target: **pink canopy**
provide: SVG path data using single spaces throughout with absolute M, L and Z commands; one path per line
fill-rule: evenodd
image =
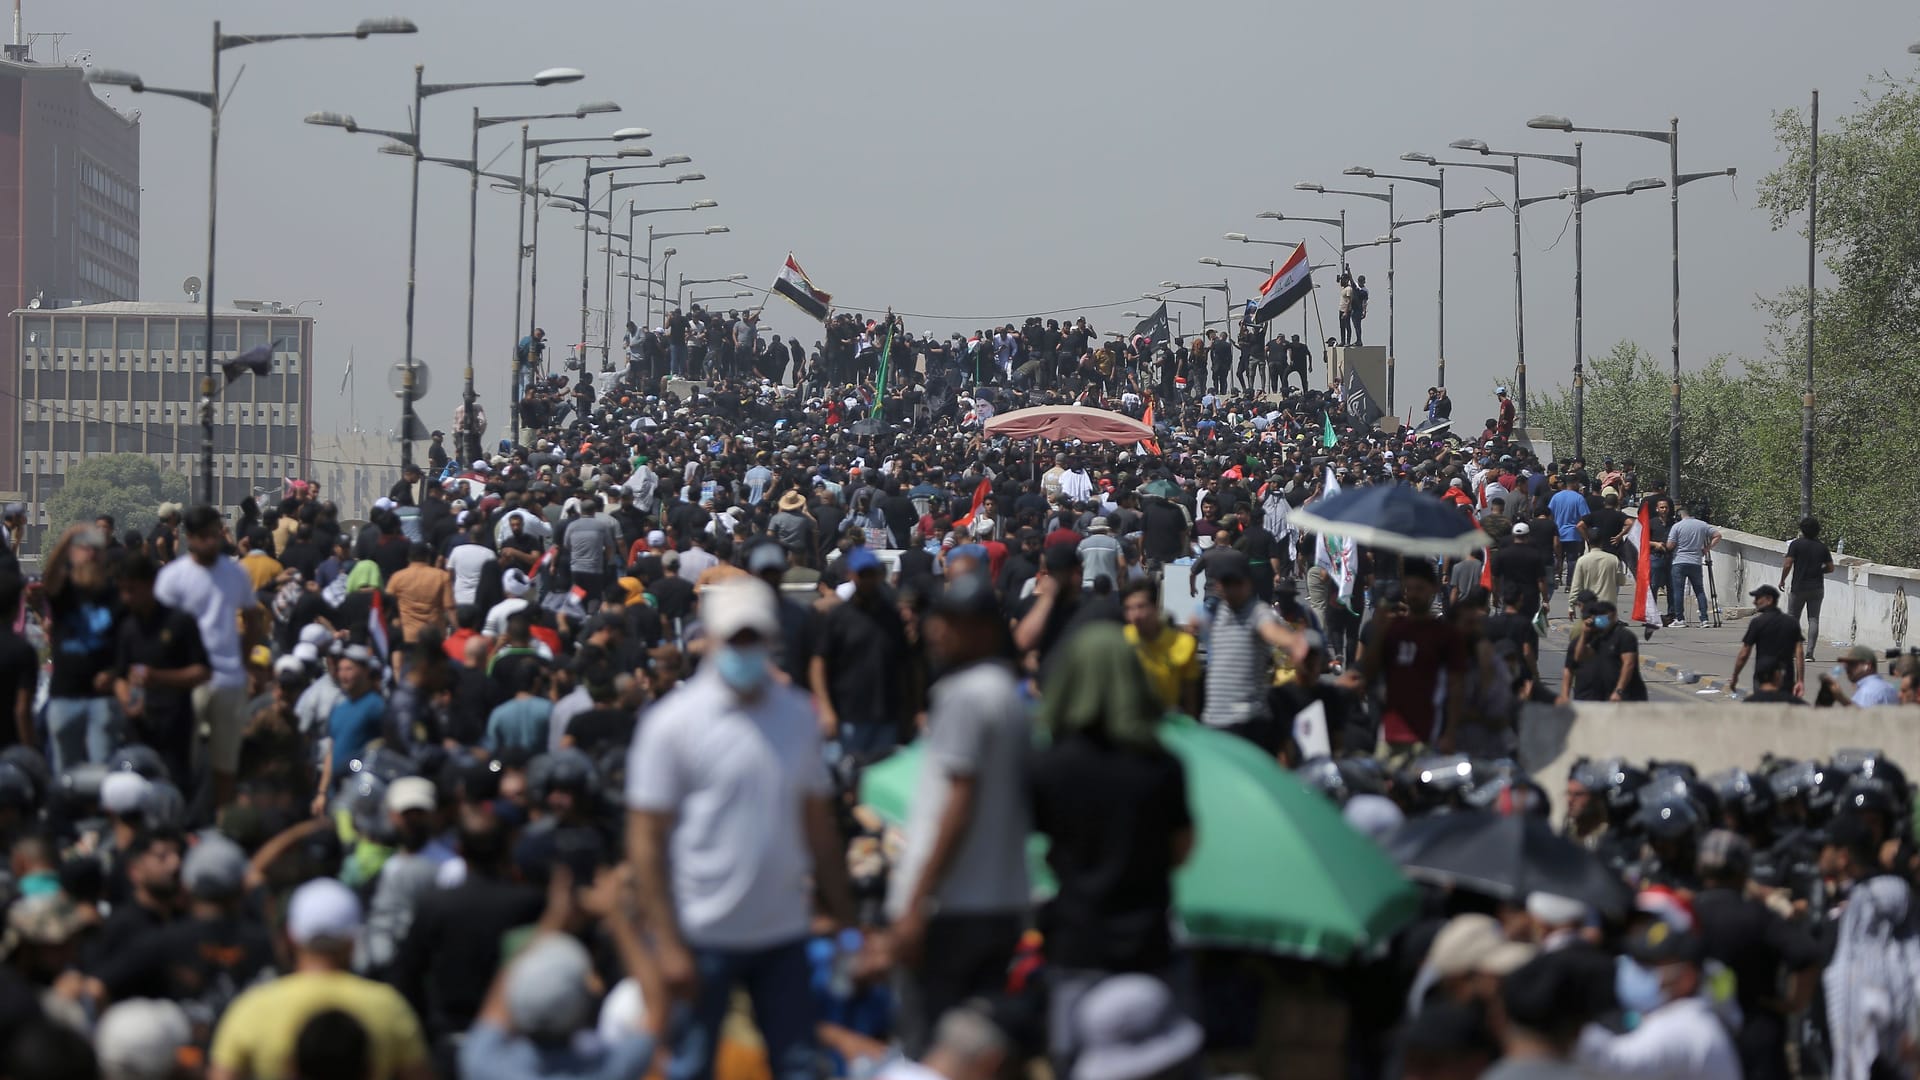
M 987 421 L 984 427 L 985 433 L 1018 439 L 1037 438 L 1099 442 L 1130 443 L 1155 439 L 1154 431 L 1145 423 L 1120 413 L 1077 405 L 1058 405 L 1026 408 L 999 414 Z

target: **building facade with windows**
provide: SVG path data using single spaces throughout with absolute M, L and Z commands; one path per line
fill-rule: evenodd
M 4 396 L 18 408 L 0 437 L 0 490 L 15 491 L 29 505 L 31 525 L 44 526 L 43 501 L 62 486 L 66 471 L 89 456 L 112 453 L 139 453 L 195 478 L 197 498 L 202 433 L 198 402 L 206 345 L 205 308 L 187 303 L 112 302 L 55 309 L 15 309 L 9 349 L 18 358 Z M 232 508 L 248 495 L 280 490 L 283 481 L 311 474 L 310 414 L 314 319 L 302 315 L 217 310 L 212 349 L 215 367 L 256 346 L 272 343 L 272 367 L 264 377 L 246 373 L 231 382 L 216 369 L 215 433 L 217 505 Z

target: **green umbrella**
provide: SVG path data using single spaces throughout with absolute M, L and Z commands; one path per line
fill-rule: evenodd
M 1196 835 L 1195 852 L 1175 876 L 1175 910 L 1186 940 L 1197 945 L 1267 951 L 1338 963 L 1378 946 L 1417 915 L 1417 890 L 1381 851 L 1345 823 L 1336 807 L 1292 776 L 1250 742 L 1178 717 L 1160 727 L 1160 740 L 1184 764 Z M 921 751 L 914 746 L 865 771 L 862 800 L 888 820 L 904 822 L 922 765 Z M 1036 892 L 1051 893 L 1055 884 L 1044 863 L 1044 841 L 1035 836 L 1028 849 Z

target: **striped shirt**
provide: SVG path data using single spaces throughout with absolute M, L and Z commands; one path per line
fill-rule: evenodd
M 1262 625 L 1277 619 L 1271 607 L 1253 598 L 1238 612 L 1221 602 L 1212 613 L 1206 639 L 1207 657 L 1205 668 L 1206 702 L 1201 719 L 1208 726 L 1225 727 L 1265 716 L 1266 696 L 1272 681 L 1271 648 L 1259 634 Z

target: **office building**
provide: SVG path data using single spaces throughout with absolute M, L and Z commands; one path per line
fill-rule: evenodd
M 206 333 L 205 309 L 198 304 L 114 302 L 63 308 L 14 310 L 8 350 L 19 359 L 5 395 L 20 407 L 0 439 L 17 449 L 0 467 L 13 470 L 0 486 L 16 490 L 29 507 L 31 525 L 45 526 L 43 501 L 62 486 L 67 470 L 90 455 L 131 452 L 155 458 L 165 468 L 193 476 L 198 497 L 201 437 L 198 403 Z M 212 354 L 217 365 L 261 344 L 272 343 L 272 367 L 266 375 L 216 376 L 215 430 L 217 505 L 231 508 L 250 494 L 278 493 L 286 480 L 309 476 L 312 451 L 309 437 L 314 322 L 311 318 L 270 309 L 216 311 Z
M 36 305 L 43 311 L 136 298 L 139 273 L 139 127 L 137 117 L 123 114 L 95 95 L 79 66 L 33 63 L 25 46 L 8 46 L 0 63 L 0 177 L 8 178 L 0 187 L 0 304 L 8 311 Z M 0 336 L 0 424 L 0 498 L 21 498 L 24 448 L 16 439 L 25 422 L 15 393 L 21 382 L 17 332 Z

